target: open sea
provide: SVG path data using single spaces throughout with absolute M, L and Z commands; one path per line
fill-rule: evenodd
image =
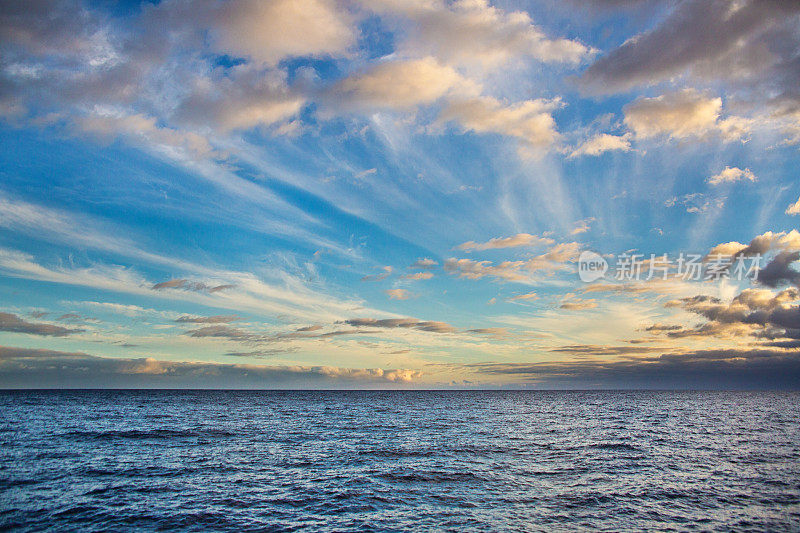
M 202 531 L 398 531 L 402 530 L 475 531 L 653 530 L 670 531 L 800 531 L 800 392 L 609 392 L 257 391 L 0 391 L 0 529 L 92 531 L 157 530 Z

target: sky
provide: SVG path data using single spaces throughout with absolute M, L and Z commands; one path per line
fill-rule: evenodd
M 247 388 L 533 388 L 798 388 L 800 384 L 800 180 L 800 3 L 774 0 L 601 1 L 267 0 L 129 2 L 32 0 L 0 3 L 0 387 Z

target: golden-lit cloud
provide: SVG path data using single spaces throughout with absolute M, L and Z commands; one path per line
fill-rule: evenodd
M 748 130 L 746 121 L 738 117 L 731 117 L 721 120 L 722 100 L 718 97 L 710 97 L 692 89 L 685 89 L 650 98 L 644 97 L 624 107 L 624 122 L 633 132 L 638 139 L 645 139 L 655 137 L 666 137 L 680 140 L 695 137 L 701 137 L 714 134 L 728 141 L 740 139 L 745 136 Z
M 493 238 L 486 242 L 482 243 L 477 243 L 473 241 L 466 242 L 456 247 L 456 249 L 467 251 L 481 251 L 495 249 L 529 246 L 549 245 L 555 243 L 552 239 L 526 233 L 522 233 L 509 237 L 504 237 Z

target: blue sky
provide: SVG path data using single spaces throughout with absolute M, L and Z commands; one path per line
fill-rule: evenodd
M 232 2 L 26 2 L 0 7 L 0 386 L 40 386 L 416 388 L 461 387 L 793 387 L 800 383 L 798 281 L 800 190 L 796 173 L 800 138 L 800 9 L 791 3 L 705 1 L 661 2 L 489 2 L 280 0 Z M 766 275 L 759 279 L 685 280 L 672 270 L 666 280 L 615 280 L 615 262 L 623 253 L 680 255 L 757 260 Z M 595 251 L 611 263 L 605 279 L 582 283 L 577 272 L 580 254 Z

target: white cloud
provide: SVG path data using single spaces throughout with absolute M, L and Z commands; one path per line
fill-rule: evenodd
M 704 213 L 711 210 L 724 208 L 726 198 L 709 198 L 705 195 L 701 193 L 692 193 L 687 195 L 677 196 L 669 199 L 664 203 L 665 207 L 673 207 L 677 205 L 684 206 L 687 213 Z
M 724 170 L 717 174 L 708 178 L 707 182 L 712 185 L 718 185 L 724 183 L 731 183 L 744 180 L 748 180 L 752 182 L 757 181 L 757 178 L 749 168 L 741 169 L 737 167 L 730 167 L 726 166 Z
M 272 272 L 263 278 L 250 272 L 219 270 L 178 261 L 182 269 L 191 269 L 196 276 L 205 280 L 198 283 L 208 287 L 225 286 L 230 288 L 218 291 L 174 290 L 154 290 L 155 283 L 132 269 L 117 265 L 95 264 L 84 267 L 45 266 L 36 262 L 32 255 L 13 250 L 0 248 L 0 272 L 8 276 L 75 286 L 95 288 L 119 293 L 190 302 L 210 307 L 240 311 L 244 310 L 260 315 L 268 314 L 291 317 L 306 321 L 333 321 L 348 315 L 364 303 L 357 300 L 343 300 L 312 287 L 303 279 L 281 271 Z
M 619 136 L 607 134 L 599 134 L 586 141 L 573 151 L 568 157 L 572 158 L 584 155 L 597 156 L 608 151 L 622 151 L 626 152 L 631 150 L 631 135 L 627 133 Z

